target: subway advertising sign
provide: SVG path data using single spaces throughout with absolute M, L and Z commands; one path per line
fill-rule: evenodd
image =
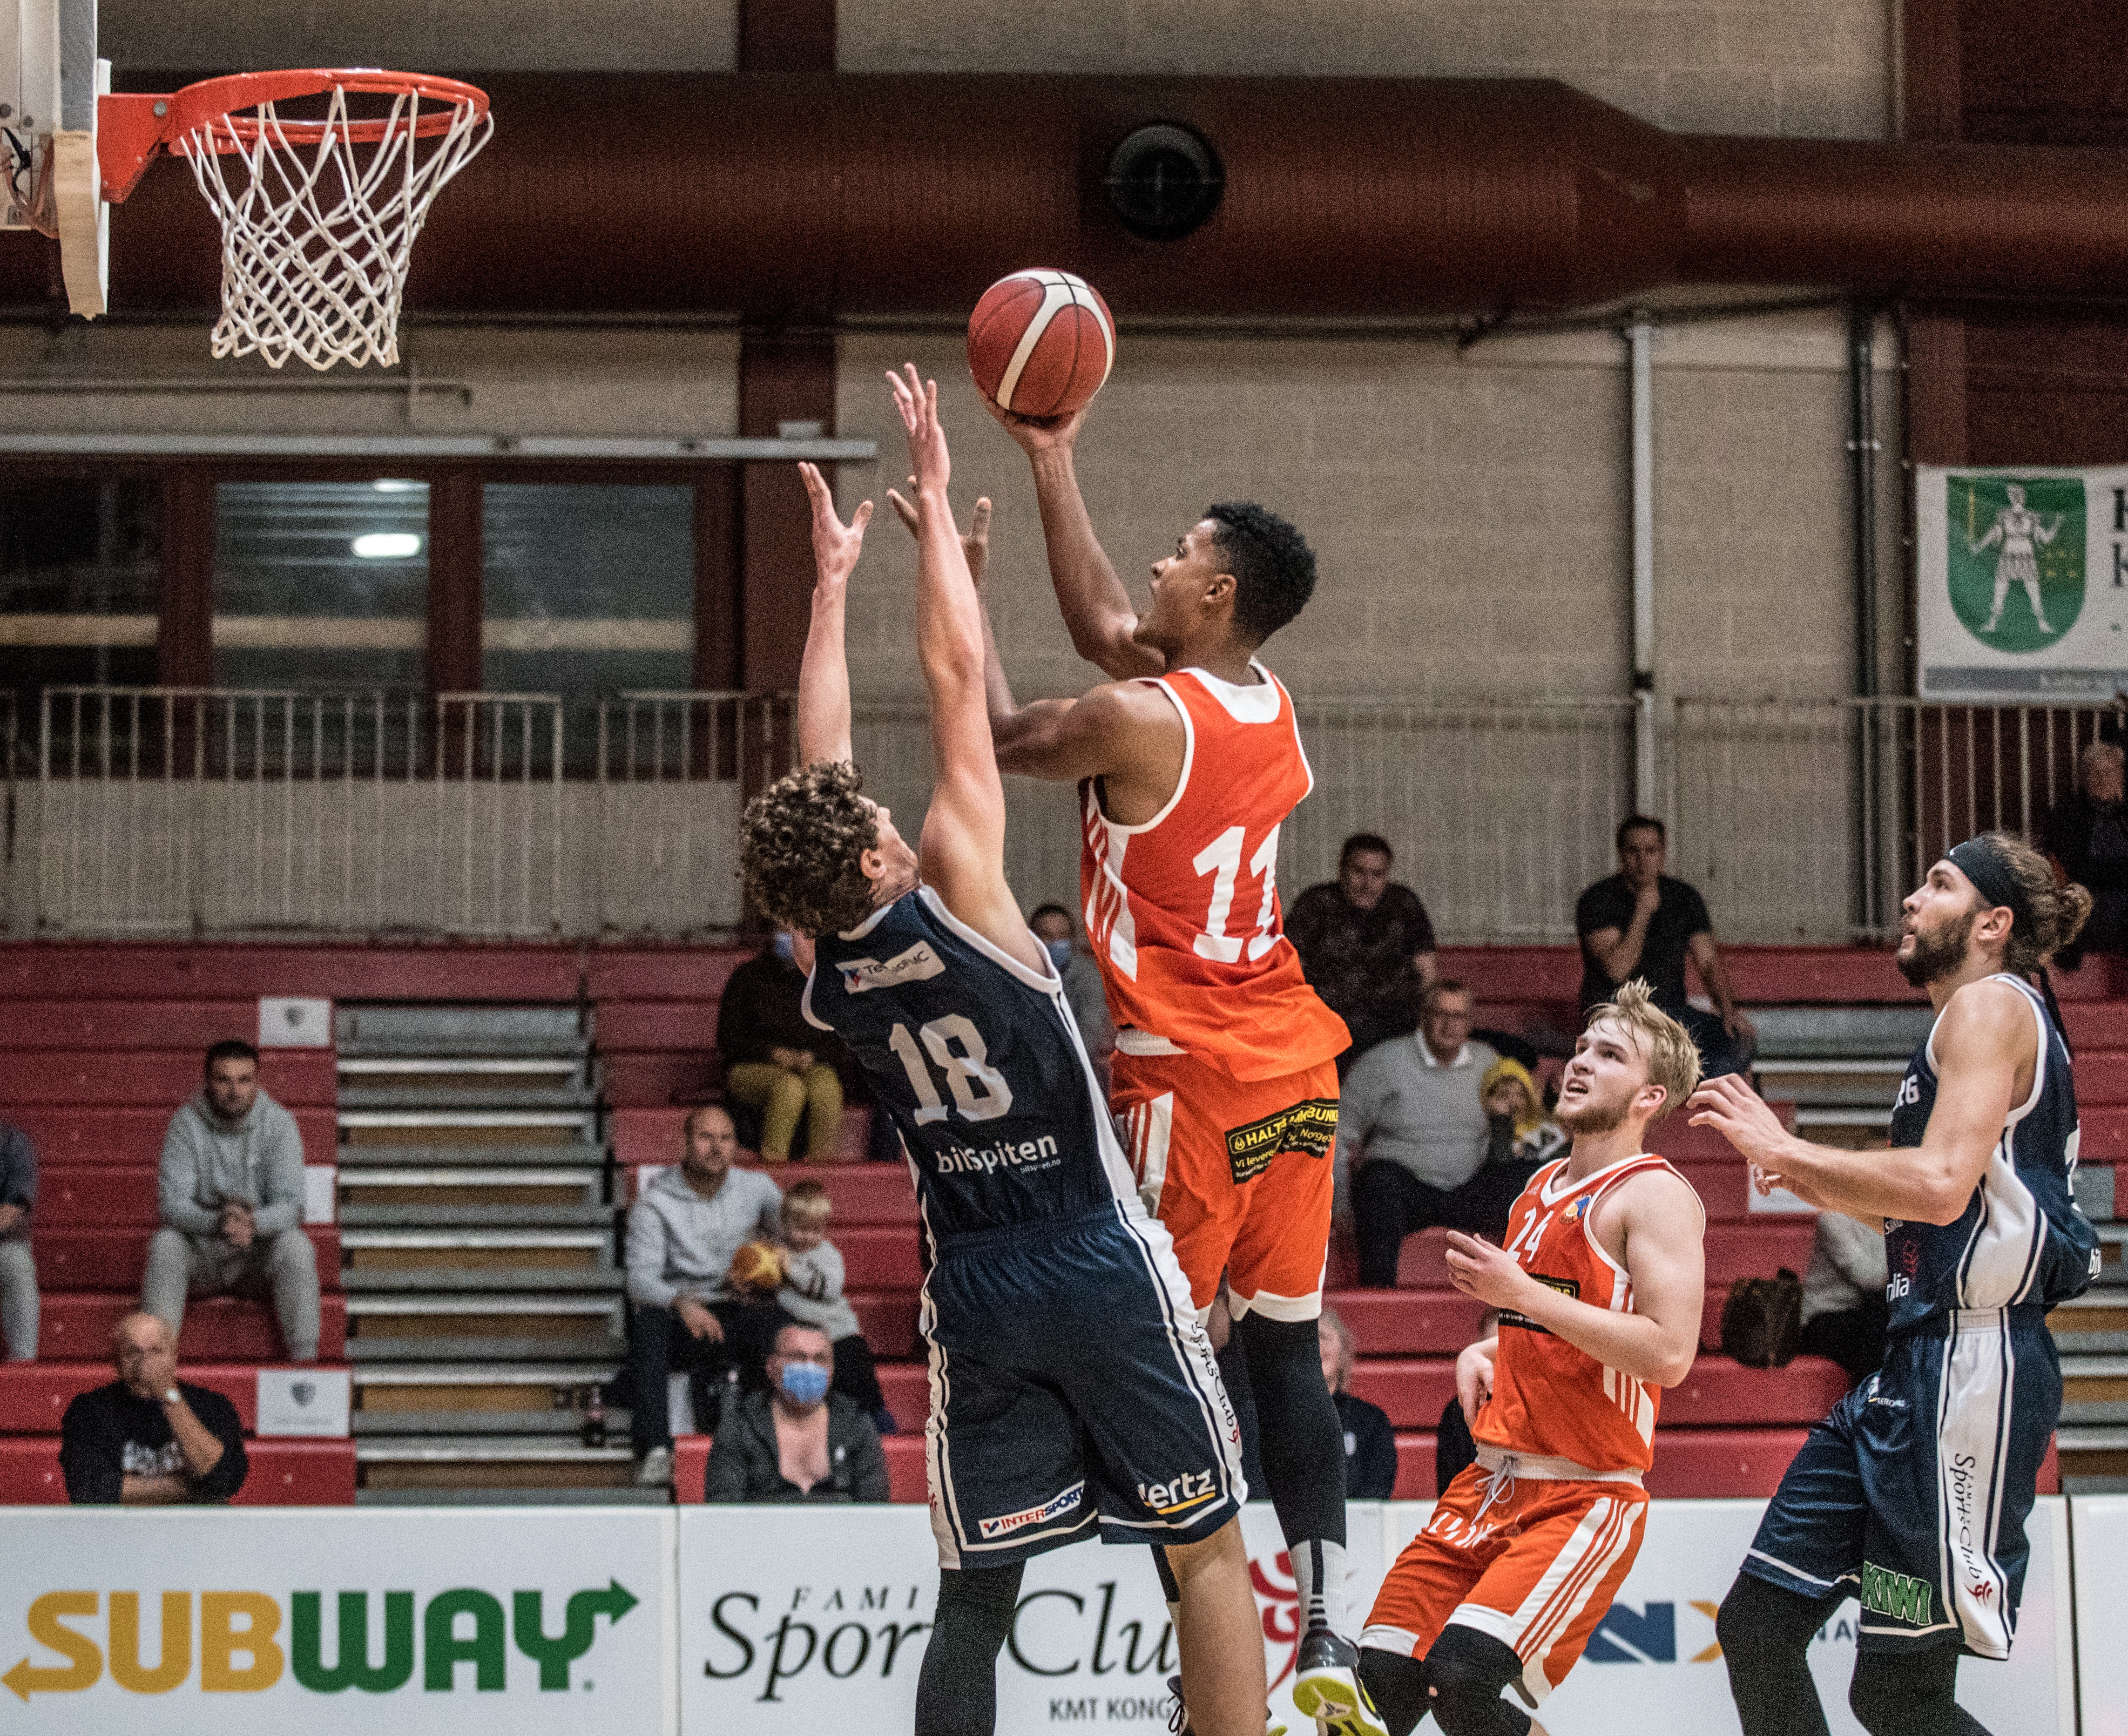
M 370 1731 L 657 1732 L 672 1728 L 670 1575 L 674 1524 L 671 1513 L 530 1510 L 356 1513 L 349 1510 L 55 1510 L 11 1515 L 0 1595 L 0 1733 L 159 1728 L 221 1733 Z

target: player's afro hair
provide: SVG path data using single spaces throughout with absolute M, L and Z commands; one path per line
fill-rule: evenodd
M 849 762 L 819 762 L 787 774 L 747 804 L 743 820 L 740 872 L 747 900 L 773 921 L 811 937 L 840 932 L 862 923 L 872 906 L 872 885 L 862 871 L 862 855 L 879 843 L 875 806 L 862 795 L 859 770 Z
M 1218 526 L 1214 540 L 1237 582 L 1233 621 L 1237 631 L 1251 645 L 1259 644 L 1299 614 L 1311 596 L 1316 582 L 1315 556 L 1298 530 L 1282 517 L 1252 502 L 1212 504 L 1204 515 Z

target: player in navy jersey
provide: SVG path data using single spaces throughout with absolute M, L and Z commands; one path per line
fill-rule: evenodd
M 985 703 L 982 616 L 946 494 L 949 464 L 933 383 L 890 375 L 909 439 L 918 519 L 917 649 L 930 702 L 935 786 L 915 850 L 861 790 L 852 760 L 843 596 L 872 507 L 866 502 L 844 526 L 819 473 L 805 465 L 818 573 L 798 694 L 801 767 L 748 806 L 741 855 L 750 901 L 797 935 L 810 1020 L 843 1038 L 907 1146 L 931 1256 L 920 1315 L 931 1367 L 926 1467 L 942 1586 L 917 1692 L 918 1736 L 987 1736 L 995 1721 L 995 1659 L 1010 1629 L 1026 1558 L 1082 1538 L 1162 1545 L 1182 1589 L 1178 1638 L 1191 1719 L 1203 1736 L 1261 1736 L 1266 1696 L 1263 1648 L 1237 1515 L 1244 1496 L 1238 1427 L 1165 1229 L 1144 1212 L 1053 966 L 1028 929 L 1003 870 L 1004 800 Z
M 1872 1736 L 1986 1736 L 1954 1699 L 1959 1657 L 2008 1657 L 2029 1551 L 2023 1529 L 2062 1399 L 2061 1374 L 2045 1312 L 2088 1288 L 2098 1268 L 2097 1238 L 2073 1200 L 2078 1127 L 2070 1057 L 2045 1001 L 2027 979 L 2081 929 L 2092 901 L 2081 886 L 2056 887 L 2048 861 L 2017 837 L 1992 832 L 1957 845 L 1904 902 L 1898 968 L 1928 993 L 1939 1016 L 1901 1081 L 1887 1151 L 1829 1150 L 1792 1136 L 1739 1077 L 1709 1080 L 1691 1100 L 1693 1125 L 1714 1125 L 1751 1162 L 1760 1191 L 1784 1184 L 1811 1206 L 1883 1226 L 1891 1325 L 1883 1365 L 1816 1426 L 1784 1478 L 1717 1622 L 1744 1736 L 1822 1736 L 1827 1729 L 1805 1659 L 1807 1643 L 1845 1596 L 1858 1596 L 1863 1615 L 1850 1705 Z

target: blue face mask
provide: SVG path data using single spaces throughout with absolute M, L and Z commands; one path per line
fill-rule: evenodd
M 1069 940 L 1060 939 L 1046 942 L 1045 948 L 1053 964 L 1060 973 L 1068 967 L 1072 955 L 1072 945 Z
M 772 939 L 772 950 L 777 957 L 786 963 L 795 963 L 793 936 L 786 930 L 778 930 Z
M 784 1364 L 780 1372 L 779 1385 L 785 1396 L 796 1405 L 809 1405 L 819 1402 L 828 1393 L 830 1377 L 828 1370 L 815 1363 L 794 1362 Z

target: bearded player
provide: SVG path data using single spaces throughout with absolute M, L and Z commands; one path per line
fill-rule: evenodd
M 1294 1699 L 1304 1714 L 1351 1736 L 1381 1736 L 1356 1677 L 1356 1650 L 1342 1634 L 1346 1538 L 1341 1425 L 1323 1379 L 1317 1330 L 1333 1192 L 1332 1167 L 1338 1083 L 1333 1059 L 1349 1045 L 1347 1030 L 1310 989 L 1282 926 L 1274 878 L 1280 825 L 1313 785 L 1288 692 L 1254 654 L 1305 606 L 1315 583 L 1314 557 L 1294 527 L 1256 504 L 1213 505 L 1152 568 L 1151 606 L 1141 615 L 1097 541 L 1075 478 L 1072 450 L 1084 414 L 1046 424 L 1014 416 L 990 407 L 1031 458 L 1052 580 L 1076 649 L 1114 679 L 1079 699 L 1015 706 L 990 640 L 990 710 L 1001 769 L 1079 785 L 1084 916 L 1117 1030 L 1110 1093 L 1144 1196 L 1169 1230 L 1201 1317 L 1209 1315 L 1223 1274 L 1257 1413 L 1264 1474 L 1287 1543 L 1305 1618 Z
M 2078 935 L 2092 904 L 2083 887 L 2056 885 L 2048 861 L 2019 838 L 1996 832 L 1960 843 L 1904 901 L 1898 968 L 1929 995 L 1938 1017 L 1907 1067 L 1893 1106 L 1889 1150 L 1831 1150 L 1791 1136 L 1739 1077 L 1712 1079 L 1693 1100 L 1693 1124 L 1715 1126 L 1752 1163 L 1762 1192 L 1778 1182 L 1812 1206 L 1883 1228 L 1890 1325 L 1883 1367 L 1816 1425 L 1784 1478 L 1718 1617 L 1718 1633 L 1744 1736 L 1823 1736 L 1827 1728 L 1805 1657 L 1808 1641 L 1847 1596 L 1859 1596 L 1863 1614 L 1849 1703 L 1871 1736 L 1984 1736 L 1983 1727 L 1955 1702 L 1959 1658 L 2007 1658 L 2030 1551 L 2023 1529 L 2062 1400 L 2062 1377 L 2046 1311 L 2085 1291 L 2098 1271 L 2097 1238 L 2072 1196 L 2079 1132 L 2069 1054 L 2030 974 Z
M 1703 1296 L 1703 1209 L 1689 1184 L 1642 1143 L 1648 1125 L 1691 1095 L 1701 1064 L 1689 1032 L 1655 1006 L 1646 985 L 1636 979 L 1593 1012 L 1564 1077 L 1556 1118 L 1573 1138 L 1569 1155 L 1540 1169 L 1514 1206 L 1503 1246 L 1451 1232 L 1447 1262 L 1456 1287 L 1501 1310 L 1497 1335 L 1463 1351 L 1456 1372 L 1479 1459 L 1459 1475 L 1386 1577 L 1362 1635 L 1362 1676 L 1393 1736 L 1405 1736 L 1431 1710 L 1446 1736 L 1543 1736 L 1530 1715 L 1576 1662 L 1630 1570 L 1641 1543 L 1660 1391 L 1684 1379 L 1696 1356 Z
M 1108 1542 L 1166 1544 L 1183 1584 L 1179 1637 L 1185 1681 L 1204 1727 L 1227 1736 L 1261 1736 L 1266 1683 L 1262 1643 L 1239 1529 L 1239 1430 L 1166 1233 L 1142 1209 L 1052 962 L 1031 935 L 1003 870 L 1004 800 L 985 713 L 981 611 L 946 500 L 949 462 L 934 392 L 911 370 L 894 385 L 918 479 L 918 654 L 929 696 L 936 781 L 916 850 L 899 837 L 887 811 L 862 795 L 851 756 L 843 599 L 871 507 L 843 526 L 819 474 L 805 466 L 819 573 L 799 683 L 802 767 L 748 805 L 741 864 L 752 901 L 796 935 L 808 1020 L 848 1043 L 906 1144 L 932 1257 L 922 1299 L 932 1386 L 926 1467 L 942 1581 L 916 1696 L 918 1736 L 987 1736 L 995 1723 L 995 1659 L 1012 1627 L 1025 1559 L 1098 1532 Z

